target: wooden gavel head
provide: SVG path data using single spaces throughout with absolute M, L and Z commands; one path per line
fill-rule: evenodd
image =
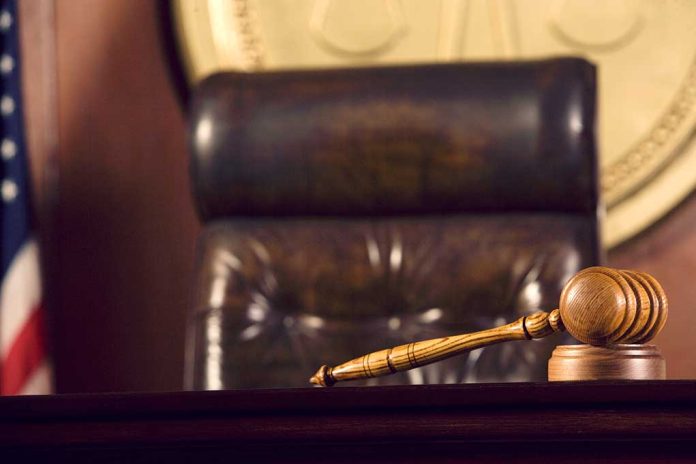
M 662 329 L 666 321 L 668 309 L 667 298 L 660 284 L 649 274 L 633 271 L 619 270 L 603 267 L 591 267 L 578 272 L 565 286 L 562 292 L 559 305 L 560 317 L 567 331 L 580 341 L 597 346 L 603 346 L 617 344 L 640 344 L 649 341 Z

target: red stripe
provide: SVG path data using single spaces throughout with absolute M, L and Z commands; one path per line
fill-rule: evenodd
M 45 357 L 43 334 L 43 310 L 40 304 L 32 310 L 31 315 L 12 344 L 2 366 L 2 377 L 0 381 L 0 395 L 15 395 L 20 393 L 23 387 L 37 368 L 41 365 Z

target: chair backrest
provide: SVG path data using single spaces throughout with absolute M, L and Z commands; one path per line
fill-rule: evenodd
M 189 385 L 200 388 L 302 385 L 318 364 L 335 362 L 390 343 L 485 327 L 555 303 L 563 283 L 575 270 L 599 262 L 597 165 L 594 134 L 595 68 L 584 60 L 568 58 L 533 62 L 469 64 L 217 75 L 202 82 L 195 95 L 191 117 L 191 171 L 199 213 L 208 226 L 200 242 L 197 288 L 190 337 Z M 524 349 L 496 347 L 403 377 L 399 381 L 424 382 L 537 379 L 543 376 L 550 343 L 535 343 Z
M 595 67 L 580 59 L 560 59 L 540 62 L 436 65 L 431 66 L 284 72 L 255 74 L 231 73 L 214 75 L 200 85 L 193 104 L 191 142 L 193 180 L 202 219 L 237 216 L 379 216 L 401 214 L 458 213 L 469 211 L 523 211 L 576 212 L 595 216 L 597 201 L 597 169 L 594 138 Z

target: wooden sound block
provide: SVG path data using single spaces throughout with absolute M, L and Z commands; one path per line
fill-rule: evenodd
M 580 345 L 563 345 L 556 347 L 548 364 L 548 381 L 611 380 L 662 380 L 666 378 L 666 362 L 655 345 L 621 344 L 610 347 L 601 347 L 582 344 Z

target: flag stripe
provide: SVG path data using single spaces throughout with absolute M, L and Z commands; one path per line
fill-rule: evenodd
M 44 360 L 39 366 L 30 376 L 25 384 L 19 392 L 20 395 L 28 395 L 49 394 L 52 390 L 52 367 L 50 363 Z
M 0 353 L 2 357 L 6 356 L 14 340 L 31 316 L 31 311 L 41 302 L 41 283 L 40 278 L 38 248 L 35 241 L 30 239 L 24 245 L 11 263 L 0 290 Z
M 2 365 L 2 380 L 0 384 L 0 394 L 5 395 L 14 395 L 19 394 L 24 386 L 38 368 L 44 361 L 45 353 L 42 333 L 43 319 L 43 311 L 40 306 L 34 308 L 29 319 L 14 341 Z

